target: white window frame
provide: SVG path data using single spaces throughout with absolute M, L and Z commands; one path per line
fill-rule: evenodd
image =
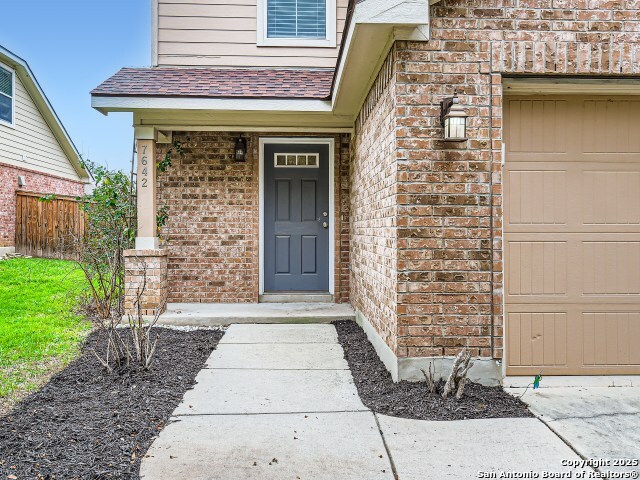
M 275 152 L 274 157 L 273 164 L 274 162 L 274 168 L 319 168 L 319 163 L 320 161 L 319 154 L 315 153 L 295 153 Z M 281 155 L 286 156 L 294 156 L 298 157 L 303 155 L 308 157 L 311 156 L 315 157 L 316 161 L 315 165 L 307 165 L 309 164 L 301 165 L 290 165 L 286 164 L 282 165 L 278 165 L 277 161 L 277 157 Z
M 4 63 L 0 62 L 0 67 L 6 70 L 11 74 L 12 78 L 12 90 L 11 105 L 12 110 L 11 117 L 11 122 L 7 122 L 5 119 L 0 119 L 0 125 L 4 125 L 15 129 L 15 115 L 16 93 L 16 74 L 15 70 Z M 0 95 L 7 96 L 1 93 L 0 93 Z
M 267 0 L 257 0 L 257 46 L 274 47 L 336 47 L 337 41 L 336 15 L 337 11 L 336 0 L 326 0 L 326 39 L 286 38 L 267 38 Z

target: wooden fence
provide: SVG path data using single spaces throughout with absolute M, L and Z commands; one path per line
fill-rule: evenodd
M 17 192 L 16 207 L 16 252 L 26 255 L 48 258 L 75 259 L 71 239 L 85 234 L 85 220 L 84 213 L 79 207 L 78 201 L 74 198 L 65 196 L 56 196 L 49 200 L 41 201 L 42 194 L 23 192 Z

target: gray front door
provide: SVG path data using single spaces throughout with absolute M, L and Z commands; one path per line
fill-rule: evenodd
M 329 224 L 332 220 L 329 215 L 329 146 L 325 144 L 264 144 L 265 199 L 264 220 L 265 239 L 264 246 L 264 286 L 266 292 L 299 291 L 314 291 L 329 292 Z

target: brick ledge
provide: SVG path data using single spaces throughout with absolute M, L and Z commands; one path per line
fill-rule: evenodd
M 149 249 L 145 250 L 127 249 L 129 250 L 124 250 L 123 255 L 125 257 L 154 257 L 167 256 L 169 252 L 165 249 Z

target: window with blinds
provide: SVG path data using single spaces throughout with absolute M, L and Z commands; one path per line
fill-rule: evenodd
M 267 38 L 278 38 L 323 39 L 327 38 L 327 0 L 267 0 Z
M 13 86 L 13 73 L 10 71 L 0 66 L 0 120 L 12 124 L 13 122 L 13 101 L 14 97 Z

